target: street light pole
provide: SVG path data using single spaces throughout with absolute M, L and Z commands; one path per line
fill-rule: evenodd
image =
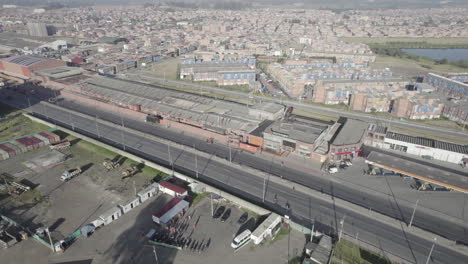
M 426 264 L 428 264 L 430 260 L 433 250 L 435 246 L 436 240 L 437 240 L 435 237 L 430 251 L 427 259 Z
M 124 131 L 125 127 L 124 122 L 122 115 L 122 114 L 119 110 L 119 112 L 121 119 L 122 129 L 121 131 L 122 143 L 124 151 L 126 150 L 125 139 L 124 135 Z
M 172 171 L 172 175 L 174 175 L 174 168 L 172 159 L 170 150 L 170 146 L 168 142 L 167 147 L 168 145 L 168 152 L 169 162 L 171 166 Z
M 197 179 L 199 177 L 198 172 L 198 160 L 197 162 L 198 158 L 197 157 L 199 156 L 195 154 L 195 165 L 196 177 Z
M 213 217 L 214 212 L 212 211 L 214 211 L 213 206 L 213 202 L 212 193 L 210 193 L 211 207 L 211 216 Z
M 231 147 L 229 143 L 229 139 L 228 141 L 229 153 L 229 162 L 232 162 Z
M 95 116 L 95 123 L 97 132 L 98 138 L 100 138 L 100 134 L 98 126 L 97 117 L 97 113 Z
M 50 233 L 49 228 L 45 228 L 47 229 L 45 230 L 48 235 L 49 240 L 52 251 L 55 253 L 55 248 L 52 241 Z
M 156 264 L 158 264 L 158 260 L 157 253 L 154 245 L 153 247 L 153 251 L 155 259 Z
M 418 199 L 415 204 L 414 210 L 413 210 L 409 225 L 410 228 L 412 225 L 413 220 L 415 215 L 416 210 L 418 205 L 419 199 Z
M 266 177 L 264 177 L 263 186 L 263 193 L 262 197 L 263 203 L 265 202 L 266 188 Z
M 340 241 L 342 236 L 343 228 L 346 215 L 344 215 L 340 222 L 341 227 L 340 230 L 339 234 L 338 241 Z

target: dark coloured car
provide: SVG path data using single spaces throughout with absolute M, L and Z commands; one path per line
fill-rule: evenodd
M 225 209 L 225 208 L 226 207 L 222 206 L 218 208 L 213 216 L 213 218 L 217 219 L 218 218 L 224 213 Z
M 248 213 L 246 212 L 242 214 L 237 222 L 239 224 L 244 224 L 248 218 Z
M 231 209 L 229 209 L 231 208 L 227 209 L 224 213 L 221 218 L 221 222 L 225 222 L 229 217 L 231 213 Z

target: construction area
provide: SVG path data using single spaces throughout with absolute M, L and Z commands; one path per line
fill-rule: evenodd
M 259 238 L 259 246 L 252 242 L 235 251 L 230 245 L 234 237 L 246 229 L 254 231 L 263 218 L 251 211 L 247 211 L 218 195 L 196 194 L 187 192 L 188 187 L 185 183 L 175 179 L 171 183 L 163 181 L 167 176 L 96 146 L 58 131 L 50 132 L 59 138 L 55 144 L 30 150 L 2 161 L 2 173 L 0 181 L 0 203 L 2 218 L 1 246 L 7 249 L 0 252 L 0 257 L 4 260 L 26 262 L 34 257 L 40 263 L 79 260 L 86 256 L 94 263 L 147 263 L 154 260 L 153 247 L 162 263 L 180 263 L 189 261 L 193 263 L 235 263 L 255 259 L 262 262 L 268 255 L 272 264 L 278 259 L 276 252 L 280 252 L 283 260 L 301 256 L 306 236 L 296 231 L 288 231 L 289 243 L 283 234 L 279 239 Z M 174 212 L 172 208 L 180 202 L 188 204 Z M 156 224 L 154 217 L 157 213 L 165 223 Z M 191 202 L 191 207 L 183 198 Z

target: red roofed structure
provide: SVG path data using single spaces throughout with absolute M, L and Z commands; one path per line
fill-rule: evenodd
M 177 197 L 182 197 L 182 198 L 188 195 L 188 194 L 187 190 L 181 187 L 166 181 L 162 181 L 164 182 L 159 182 L 159 190 L 170 195 Z

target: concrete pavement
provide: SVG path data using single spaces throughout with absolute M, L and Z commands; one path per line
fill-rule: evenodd
M 335 232 L 337 223 L 345 214 L 351 225 L 345 223 L 345 231 L 354 226 L 363 242 L 375 245 L 384 245 L 382 250 L 389 253 L 404 255 L 408 262 L 414 262 L 418 259 L 424 259 L 425 252 L 432 245 L 426 243 L 417 236 L 406 234 L 406 231 L 393 228 L 390 232 L 383 232 L 388 228 L 386 224 L 376 222 L 370 218 L 361 216 L 354 211 L 342 208 L 337 205 L 330 206 L 322 203 L 315 198 L 272 182 L 268 183 L 268 193 L 265 204 L 278 211 L 285 213 L 285 204 L 289 203 L 293 211 L 292 215 L 300 221 L 307 222 L 313 217 L 322 223 L 331 223 L 328 227 L 323 224 L 317 224 L 316 228 L 321 229 L 325 232 Z M 246 174 L 236 169 L 228 168 L 222 164 L 199 157 L 199 164 L 203 170 L 201 176 L 204 180 L 227 189 L 235 188 L 243 198 L 261 203 L 262 179 L 250 174 Z M 167 151 L 166 145 L 162 145 L 162 150 L 150 140 L 125 134 L 129 139 L 128 146 L 138 146 L 134 151 L 145 153 L 155 153 L 150 156 L 161 158 L 166 155 L 162 153 Z M 110 128 L 106 125 L 98 124 L 103 136 L 101 140 L 110 141 L 116 146 L 120 140 L 120 134 L 116 127 Z M 193 170 L 188 170 L 178 164 L 193 163 L 193 156 L 186 152 L 174 149 L 172 154 L 178 159 L 174 162 L 177 170 L 184 170 L 193 174 Z M 86 128 L 88 133 L 94 129 L 93 120 L 86 121 L 74 115 L 73 119 L 77 129 L 80 121 L 80 127 Z M 443 259 L 454 257 L 463 259 L 464 257 L 453 252 L 446 255 L 443 249 L 436 254 L 443 254 Z M 48 108 L 48 117 L 61 118 L 54 116 L 61 113 Z M 399 234 L 403 235 L 398 239 L 387 239 L 389 235 Z M 275 193 L 278 197 L 278 203 L 273 202 Z M 418 241 L 413 247 L 413 240 Z M 153 151 L 160 149 L 158 154 Z M 231 177 L 232 173 L 238 177 Z M 166 166 L 168 156 L 166 156 Z M 94 130 L 94 134 L 98 132 Z

